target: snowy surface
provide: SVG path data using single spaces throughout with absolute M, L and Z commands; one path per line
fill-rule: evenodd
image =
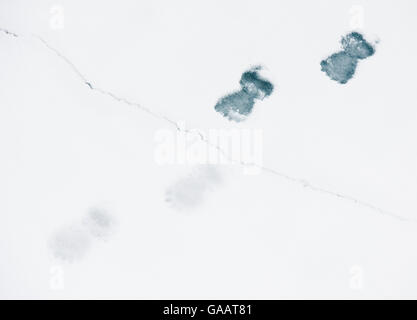
M 417 298 L 417 144 L 417 94 L 414 75 L 417 71 L 416 1 L 212 1 L 20 1 L 4 0 L 0 2 L 0 196 L 0 298 L 218 298 L 274 299 L 286 298 Z M 176 157 L 174 163 L 161 163 L 155 155 L 161 133 L 175 136 L 190 129 L 203 133 L 218 129 L 261 132 L 262 163 L 250 174 L 240 165 L 197 166 Z M 241 72 L 260 64 L 275 87 L 271 96 L 257 103 L 249 118 L 239 123 L 230 122 L 215 111 L 214 106 L 223 95 L 238 90 Z M 330 80 L 320 69 L 320 61 L 338 50 L 341 37 L 356 28 L 376 45 L 376 53 L 359 66 L 355 75 L 345 86 Z

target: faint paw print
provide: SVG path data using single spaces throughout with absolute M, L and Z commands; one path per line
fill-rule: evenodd
M 349 24 L 350 28 L 353 29 L 362 29 L 364 26 L 364 13 L 365 11 L 363 6 L 361 5 L 354 5 L 350 8 L 349 13 L 350 17 Z
M 112 216 L 108 214 L 104 209 L 94 208 L 89 210 L 81 222 L 60 229 L 52 235 L 48 243 L 50 251 L 55 258 L 61 261 L 71 263 L 82 259 L 90 249 L 95 239 L 103 240 L 107 240 L 109 236 L 113 233 L 115 226 L 115 222 Z

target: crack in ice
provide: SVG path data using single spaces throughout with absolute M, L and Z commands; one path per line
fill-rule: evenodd
M 0 28 L 0 31 L 6 34 L 7 35 L 13 36 L 14 37 L 18 37 L 18 36 L 17 34 L 10 31 L 8 29 Z
M 207 145 L 216 149 L 230 161 L 233 163 L 244 166 L 254 166 L 263 171 L 269 173 L 296 184 L 315 192 L 341 199 L 362 207 L 367 208 L 382 215 L 387 215 L 400 221 L 417 222 L 417 220 L 412 218 L 408 218 L 389 211 L 362 200 L 342 193 L 340 193 L 317 186 L 304 179 L 297 178 L 270 168 L 257 164 L 236 160 L 230 157 L 219 145 L 211 143 L 202 133 L 197 130 L 192 130 L 181 127 L 177 122 L 163 115 L 157 113 L 148 108 L 145 107 L 138 103 L 133 102 L 125 98 L 119 96 L 110 91 L 104 90 L 98 87 L 86 78 L 70 60 L 41 37 L 33 33 L 32 36 L 39 40 L 44 46 L 65 62 L 89 89 L 110 97 L 114 100 L 139 109 L 158 119 L 163 120 L 174 126 L 177 131 L 187 134 L 195 134 L 199 136 L 200 140 L 207 144 Z M 0 32 L 2 32 L 9 36 L 20 37 L 20 35 L 3 28 L 0 28 Z

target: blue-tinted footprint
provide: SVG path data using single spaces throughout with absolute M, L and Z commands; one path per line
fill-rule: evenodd
M 240 82 L 241 89 L 240 90 L 225 96 L 220 99 L 215 106 L 215 110 L 228 119 L 237 122 L 245 120 L 252 111 L 254 105 L 257 100 L 262 100 L 273 92 L 274 87 L 272 83 L 265 79 L 261 78 L 258 71 L 261 70 L 261 66 L 256 66 L 247 71 L 244 72 L 241 77 Z
M 355 73 L 358 62 L 358 60 L 364 59 L 374 54 L 375 50 L 373 46 L 365 40 L 361 34 L 357 32 L 352 32 L 342 38 L 341 43 L 343 50 L 331 55 L 320 63 L 322 71 L 326 73 L 329 78 L 343 84 L 347 83 L 352 78 Z

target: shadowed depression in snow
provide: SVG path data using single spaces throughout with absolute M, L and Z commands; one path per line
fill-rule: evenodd
M 202 166 L 195 169 L 188 175 L 180 179 L 167 189 L 165 195 L 165 201 L 174 209 L 181 211 L 194 209 L 203 203 L 208 191 L 212 190 L 222 181 L 222 177 L 218 169 L 213 166 Z

